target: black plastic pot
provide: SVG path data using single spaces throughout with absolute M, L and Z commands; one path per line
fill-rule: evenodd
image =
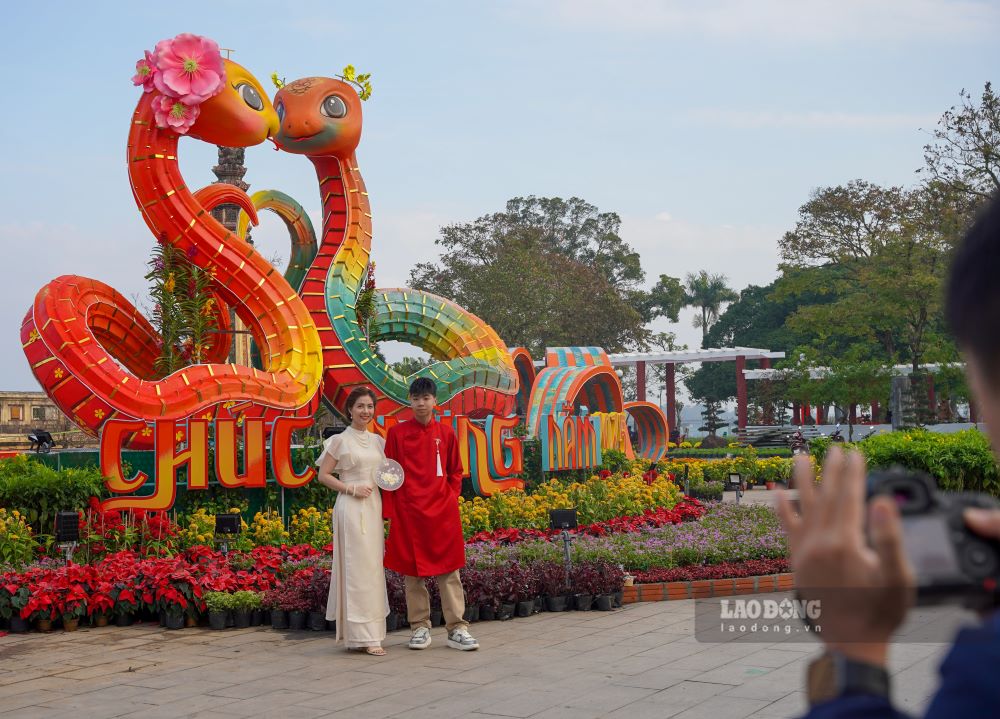
M 116 626 L 121 627 L 126 627 L 130 626 L 133 622 L 133 615 L 126 613 L 116 615 L 115 620 Z
M 516 608 L 516 604 L 512 603 L 501 603 L 500 608 L 497 614 L 497 619 L 504 621 L 513 618 Z
M 609 594 L 603 594 L 596 597 L 594 604 L 596 609 L 600 611 L 611 611 L 613 608 L 613 597 Z
M 523 618 L 530 616 L 533 613 L 535 604 L 534 600 L 529 601 L 521 601 L 516 604 L 516 616 Z
M 480 607 L 480 621 L 492 621 L 496 619 L 496 613 L 493 607 L 488 605 L 484 605 Z
M 261 626 L 263 619 L 263 614 L 262 610 L 258 609 L 254 609 L 250 611 L 250 615 L 249 626 Z
M 288 614 L 285 610 L 272 609 L 270 612 L 270 623 L 273 628 L 277 630 L 285 630 L 289 628 L 289 621 Z
M 233 624 L 235 628 L 242 629 L 250 627 L 251 615 L 250 610 L 242 609 L 244 610 L 235 610 L 231 613 L 233 618 Z
M 546 607 L 549 612 L 564 612 L 567 608 L 567 597 L 565 596 L 546 597 Z
M 336 620 L 326 620 L 326 630 L 332 632 L 336 631 Z
M 307 622 L 308 628 L 312 631 L 326 631 L 326 621 L 325 612 L 319 611 L 310 611 L 308 614 L 308 618 Z
M 231 628 L 235 626 L 234 617 L 234 611 L 226 611 L 226 621 L 225 628 Z
M 534 604 L 533 613 L 540 613 L 546 611 L 545 598 L 541 596 L 535 597 Z
M 288 611 L 288 628 L 292 630 L 303 630 L 306 624 L 308 613 L 304 611 L 295 610 L 295 611 Z
M 432 626 L 437 627 L 444 625 L 444 616 L 442 610 L 435 610 L 431 612 L 431 618 Z
M 464 620 L 468 622 L 475 622 L 479 621 L 480 615 L 480 607 L 477 605 L 473 605 L 471 606 L 467 606 L 463 615 Z
M 12 616 L 10 620 L 9 627 L 10 632 L 15 633 L 23 633 L 29 631 L 30 627 L 30 623 L 26 620 L 18 616 Z
M 399 615 L 395 613 L 390 612 L 386 618 L 386 628 L 387 632 L 397 631 L 399 627 Z
M 613 605 L 615 608 L 619 608 L 623 606 L 623 601 L 624 591 L 618 591 L 613 594 Z
M 227 611 L 208 611 L 208 619 L 210 628 L 214 630 L 222 630 L 226 628 L 227 620 Z
M 185 617 L 182 611 L 178 610 L 178 611 L 165 613 L 165 625 L 168 630 L 178 630 L 183 628 L 185 623 Z
M 590 611 L 592 607 L 594 599 L 592 595 L 588 594 L 577 594 L 575 597 L 575 601 L 574 606 L 577 611 Z
M 158 615 L 159 627 L 166 627 L 166 612 L 161 610 Z

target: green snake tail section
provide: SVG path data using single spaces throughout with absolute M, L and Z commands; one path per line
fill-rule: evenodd
M 267 209 L 278 215 L 287 227 L 291 242 L 291 250 L 289 262 L 283 277 L 296 291 L 300 290 L 302 282 L 317 253 L 317 240 L 315 230 L 305 209 L 295 200 L 285 193 L 275 190 L 262 190 L 251 195 L 251 200 L 258 211 Z M 250 219 L 246 213 L 241 211 L 238 218 L 237 235 L 241 238 L 245 238 L 248 230 Z

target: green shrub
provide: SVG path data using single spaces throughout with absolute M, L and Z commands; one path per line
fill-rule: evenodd
M 936 478 L 940 489 L 950 491 L 974 491 L 1000 495 L 1000 475 L 987 436 L 978 430 L 970 429 L 952 434 L 935 433 L 924 430 L 911 430 L 876 435 L 858 444 L 858 448 L 864 453 L 870 468 L 886 468 L 895 464 L 911 469 L 925 472 Z
M 249 611 L 261 608 L 261 602 L 262 594 L 257 592 L 246 590 L 242 590 L 235 592 L 232 596 L 232 608 L 237 611 Z
M 624 453 L 617 450 L 610 449 L 602 451 L 602 469 L 608 469 L 612 474 L 624 472 L 630 468 L 632 463 Z
M 89 467 L 58 470 L 49 467 L 25 455 L 20 455 L 9 459 L 0 460 L 0 507 L 20 511 L 37 533 L 49 534 L 53 531 L 55 514 L 59 511 L 85 511 L 92 496 L 102 498 L 108 495 L 102 476 L 97 468 Z
M 212 612 L 224 612 L 229 611 L 235 608 L 234 595 L 226 592 L 215 592 L 212 591 L 204 593 L 203 598 L 207 611 Z

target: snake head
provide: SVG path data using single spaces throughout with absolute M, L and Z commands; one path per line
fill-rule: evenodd
M 278 130 L 278 117 L 263 87 L 253 74 L 237 63 L 224 58 L 225 70 L 225 87 L 220 93 L 205 101 L 200 107 L 200 114 L 188 134 L 213 144 L 234 147 L 245 147 L 260 144 Z
M 355 89 L 348 83 L 333 78 L 311 77 L 297 80 L 282 87 L 275 96 L 274 104 L 281 125 L 273 139 L 278 148 L 291 153 L 312 156 L 325 156 L 330 155 L 342 158 L 350 157 L 360 142 L 362 123 L 361 101 Z

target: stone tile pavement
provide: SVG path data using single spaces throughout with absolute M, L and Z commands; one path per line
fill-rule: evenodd
M 282 716 L 290 719 L 339 716 L 431 718 L 468 717 L 511 717 L 591 719 L 597 717 L 716 719 L 752 717 L 763 719 L 797 716 L 804 710 L 803 675 L 807 661 L 819 651 L 817 643 L 699 643 L 693 635 L 694 600 L 634 604 L 613 612 L 542 614 L 519 620 L 473 624 L 482 649 L 464 654 L 445 647 L 443 629 L 434 629 L 434 646 L 422 652 L 406 650 L 408 631 L 390 633 L 385 659 L 353 654 L 335 646 L 331 633 L 281 632 L 266 628 L 215 632 L 205 629 L 165 630 L 152 625 L 82 630 L 72 633 L 10 635 L 0 638 L 0 714 L 4 719 L 228 717 Z M 898 705 L 920 711 L 937 686 L 936 667 L 948 645 L 928 642 L 895 645 L 891 659 Z M 962 617 L 953 610 L 922 610 L 910 623 L 912 640 L 931 639 L 918 633 L 932 620 L 952 625 Z

